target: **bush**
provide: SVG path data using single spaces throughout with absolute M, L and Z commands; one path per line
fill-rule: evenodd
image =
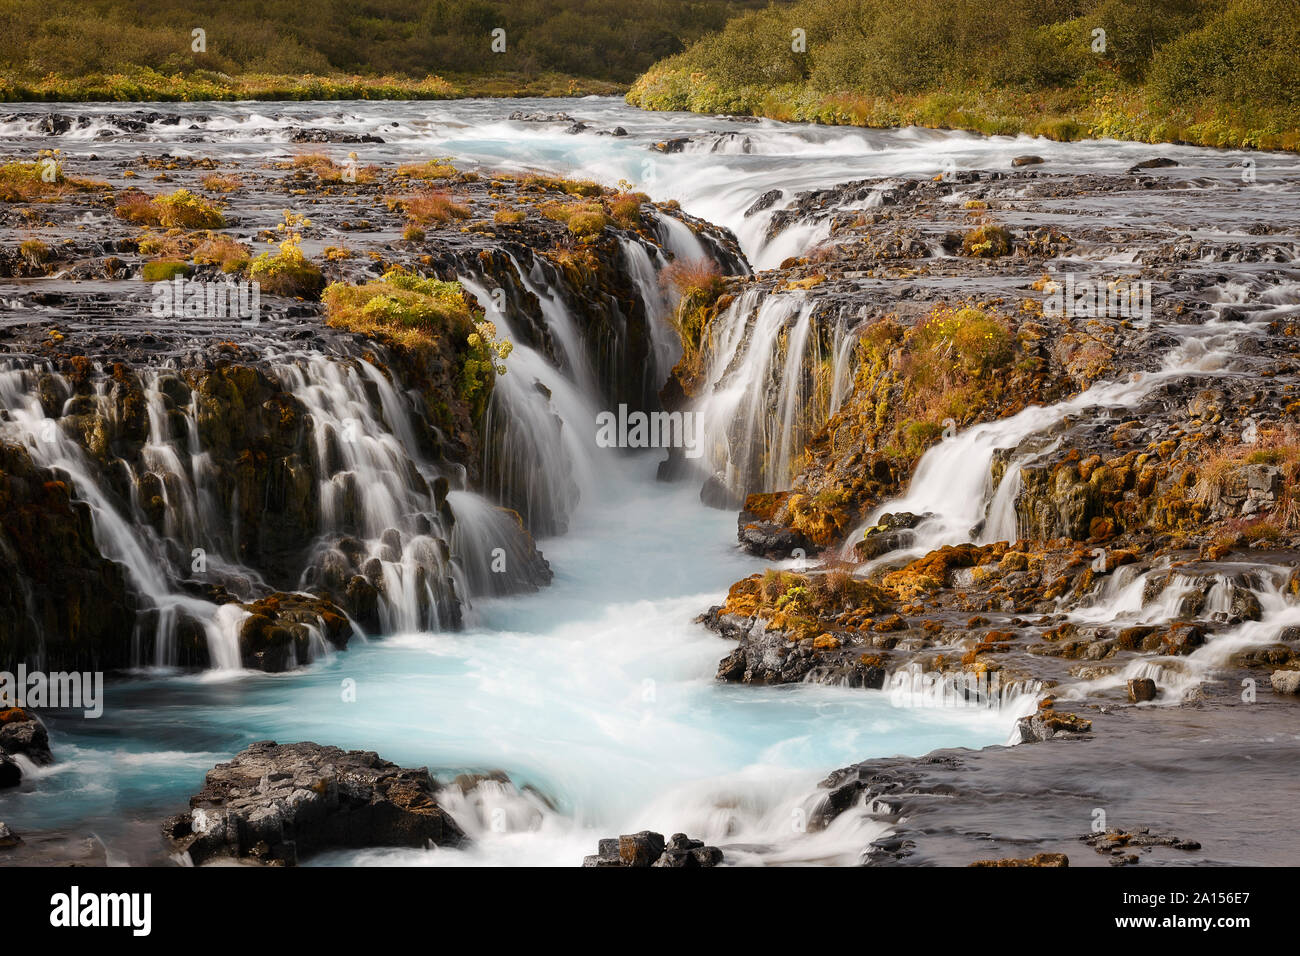
M 32 238 L 21 242 L 18 247 L 20 256 L 25 262 L 34 267 L 44 264 L 50 257 L 51 251 L 48 245 L 40 239 Z
M 208 229 L 219 228 L 224 225 L 224 219 L 218 208 L 211 202 L 185 189 L 180 189 L 166 196 L 150 197 L 138 190 L 129 190 L 120 196 L 114 211 L 118 217 L 134 223 L 170 228 Z
M 581 239 L 592 239 L 598 236 L 605 228 L 610 223 L 601 206 L 592 204 L 583 206 L 576 210 L 568 217 L 567 226 L 572 234 Z
M 319 295 L 324 284 L 323 276 L 318 268 L 306 259 L 301 249 L 301 229 L 311 225 L 310 220 L 289 210 L 283 212 L 284 220 L 277 228 L 288 236 L 279 244 L 279 251 L 275 255 L 264 253 L 256 258 L 249 268 L 249 278 L 258 282 L 261 288 L 271 294 L 306 299 L 314 299 Z
M 641 223 L 641 207 L 643 198 L 640 194 L 632 193 L 621 193 L 616 195 L 609 200 L 609 208 L 611 217 L 625 228 L 632 228 Z
M 444 224 L 456 219 L 468 219 L 472 210 L 467 206 L 455 202 L 445 190 L 431 190 L 416 195 L 404 201 L 403 205 L 406 216 L 413 225 L 426 226 L 433 224 Z
M 175 277 L 188 275 L 190 271 L 190 265 L 184 261 L 174 260 L 159 260 L 143 264 L 141 275 L 143 280 L 147 282 L 169 281 Z
M 457 171 L 453 165 L 436 160 L 430 160 L 423 163 L 404 164 L 398 167 L 394 174 L 398 177 L 409 178 L 424 180 L 446 179 L 456 175 Z
M 1011 334 L 1001 319 L 976 308 L 955 309 L 940 307 L 935 309 L 917 333 L 917 342 L 945 356 L 953 357 L 965 368 L 977 374 L 984 375 L 1009 363 L 1015 350 Z
M 967 256 L 989 258 L 1005 256 L 1011 251 L 1012 236 L 1007 229 L 993 224 L 983 224 L 965 233 L 962 240 L 962 253 Z
M 214 236 L 200 242 L 194 249 L 190 258 L 197 265 L 213 264 L 218 265 L 223 272 L 229 274 L 241 272 L 249 265 L 250 257 L 248 249 L 237 241 L 226 236 Z
M 214 173 L 209 173 L 201 177 L 201 183 L 205 189 L 216 192 L 231 192 L 241 187 L 243 183 L 241 177 L 234 175 L 226 175 Z

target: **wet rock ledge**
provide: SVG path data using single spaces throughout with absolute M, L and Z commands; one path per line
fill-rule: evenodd
M 53 761 L 47 730 L 42 722 L 21 708 L 0 708 L 0 790 L 20 785 L 22 775 L 22 768 L 16 757 L 20 756 L 39 766 L 47 765 Z
M 190 810 L 167 820 L 162 830 L 174 856 L 200 865 L 225 858 L 252 864 L 288 866 L 313 853 L 338 848 L 455 846 L 465 842 L 465 835 L 435 800 L 435 785 L 427 769 L 402 768 L 368 751 L 349 751 L 307 742 L 280 745 L 273 741 L 260 741 L 208 772 L 203 789 L 190 799 Z
M 692 839 L 683 833 L 674 834 L 666 842 L 662 834 L 649 830 L 599 841 L 597 854 L 584 857 L 583 867 L 660 868 L 684 868 L 715 867 L 723 862 L 723 853 L 719 848 L 705 845 L 703 841 Z

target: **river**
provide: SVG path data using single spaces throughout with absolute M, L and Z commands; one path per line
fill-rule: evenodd
M 733 863 L 850 863 L 884 827 L 860 811 L 841 815 L 827 831 L 808 832 L 817 782 L 830 770 L 865 758 L 1005 743 L 1024 707 L 939 709 L 901 706 L 885 692 L 808 684 L 756 688 L 716 683 L 713 672 L 729 645 L 693 621 L 738 579 L 765 566 L 736 547 L 734 513 L 703 507 L 695 486 L 655 482 L 656 457 L 584 446 L 581 497 L 566 534 L 538 540 L 556 578 L 537 594 L 475 599 L 461 632 L 410 632 L 353 644 L 302 669 L 275 675 L 231 669 L 192 674 L 153 669 L 111 682 L 103 718 L 93 721 L 56 714 L 48 719 L 57 760 L 0 800 L 0 817 L 16 828 L 94 832 L 116 863 L 156 860 L 159 821 L 182 808 L 207 769 L 256 739 L 303 740 L 374 751 L 405 766 L 427 766 L 444 782 L 459 773 L 502 771 L 507 781 L 480 785 L 468 800 L 449 787 L 441 799 L 473 841 L 470 848 L 330 853 L 315 862 L 452 865 L 577 864 L 602 837 L 644 829 L 688 834 L 724 848 Z M 299 151 L 287 138 L 298 126 L 372 134 L 385 142 L 320 148 L 340 158 L 354 148 L 364 164 L 447 156 L 460 166 L 539 170 L 614 184 L 624 179 L 659 200 L 676 199 L 687 212 L 733 230 L 756 270 L 810 249 L 825 234 L 817 222 L 765 235 L 771 211 L 744 215 L 759 196 L 779 188 L 778 209 L 801 191 L 856 179 L 1007 166 L 1012 156 L 1031 151 L 1054 161 L 1056 171 L 1118 171 L 1154 154 L 1154 147 L 1112 142 L 1065 144 L 925 130 L 870 131 L 639 112 L 612 98 L 425 103 L 275 103 L 150 105 L 162 118 L 138 132 L 105 136 L 97 115 L 120 106 L 59 106 L 59 112 L 91 120 L 59 138 L 65 151 L 127 157 L 150 151 L 254 160 Z M 1226 178 L 1233 154 L 1162 145 L 1158 152 Z M 571 114 L 592 129 L 570 134 L 565 123 L 511 122 L 514 111 Z M 1226 337 L 1209 327 L 1188 361 L 1221 360 Z M 19 121 L 0 129 L 4 145 L 25 148 L 37 135 Z M 931 543 L 947 543 L 970 518 L 963 511 Z M 1138 386 L 1116 386 L 1097 400 L 1123 404 Z M 689 136 L 681 151 L 659 153 L 648 146 Z M 971 438 L 984 461 L 999 435 Z M 582 414 L 582 382 L 574 382 L 574 418 Z

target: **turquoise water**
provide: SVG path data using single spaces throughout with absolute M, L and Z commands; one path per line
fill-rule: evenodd
M 142 862 L 160 853 L 156 825 L 200 787 L 205 770 L 256 739 L 305 740 L 374 751 L 403 765 L 425 765 L 444 780 L 465 770 L 507 772 L 514 787 L 449 806 L 476 842 L 472 851 L 406 851 L 332 855 L 322 862 L 465 863 L 578 863 L 600 837 L 643 828 L 686 832 L 725 844 L 760 844 L 778 859 L 851 859 L 879 826 L 852 814 L 833 834 L 803 834 L 793 823 L 826 771 L 869 757 L 1005 742 L 1013 719 L 1009 713 L 897 708 L 883 692 L 811 685 L 762 688 L 716 684 L 713 670 L 732 645 L 692 621 L 724 596 L 729 584 L 762 565 L 733 546 L 735 514 L 703 508 L 692 486 L 655 483 L 652 457 L 620 458 L 612 453 L 604 500 L 590 503 L 569 535 L 541 543 L 557 574 L 553 586 L 540 593 L 477 603 L 469 627 L 461 633 L 404 635 L 362 643 L 300 672 L 142 676 L 110 685 L 103 719 L 51 718 L 56 764 L 35 774 L 18 793 L 0 798 L 0 815 L 17 830 L 54 828 L 97 833 L 117 859 Z M 494 831 L 490 811 L 499 806 L 513 825 Z

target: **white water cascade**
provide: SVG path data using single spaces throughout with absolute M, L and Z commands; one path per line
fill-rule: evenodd
M 1030 437 L 1047 431 L 1068 417 L 1092 410 L 1108 412 L 1133 407 L 1163 383 L 1187 375 L 1215 376 L 1229 373 L 1236 340 L 1250 329 L 1241 323 L 1211 322 L 1199 327 L 1168 355 L 1158 371 L 1136 374 L 1128 381 L 1098 383 L 1066 401 L 1050 406 L 1032 406 L 1006 419 L 973 426 L 932 447 L 920 459 L 905 495 L 877 506 L 862 525 L 846 538 L 844 556 L 852 556 L 853 545 L 886 514 L 906 512 L 929 516 L 915 527 L 912 546 L 877 558 L 858 570 L 866 575 L 881 563 L 921 556 L 940 547 L 975 540 L 1015 540 L 1016 534 L 994 539 L 982 533 L 993 503 L 995 520 L 987 527 L 1002 536 L 1013 530 L 1007 516 L 1013 512 L 1015 483 L 1019 480 L 1019 462 L 1011 462 L 1002 479 L 1008 491 L 992 487 L 991 468 L 995 451 L 1014 448 Z

